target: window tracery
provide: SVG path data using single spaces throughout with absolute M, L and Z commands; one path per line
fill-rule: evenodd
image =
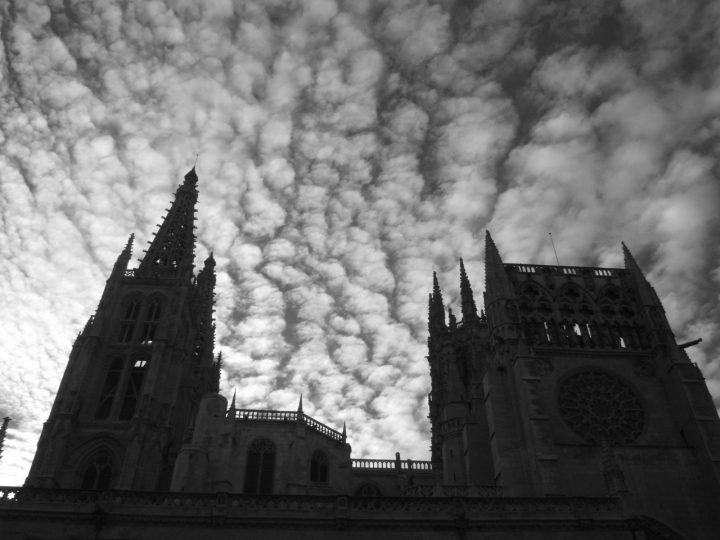
M 620 290 L 613 285 L 607 285 L 595 294 L 593 294 L 574 283 L 566 284 L 558 289 L 554 300 L 549 292 L 536 282 L 527 281 L 518 287 L 519 295 L 518 303 L 521 315 L 521 322 L 526 339 L 534 346 L 625 349 L 647 349 L 648 343 L 644 329 L 633 306 L 633 297 L 629 292 L 623 296 Z
M 160 319 L 161 307 L 161 303 L 156 300 L 151 303 L 148 309 L 143 326 L 141 339 L 141 343 L 146 344 L 150 344 L 154 341 L 159 319 Z
M 110 414 L 121 376 L 123 367 L 123 363 L 122 358 L 115 358 L 112 362 L 104 383 L 96 412 L 96 419 L 101 420 L 107 419 Z
M 586 441 L 595 444 L 600 444 L 603 437 L 612 445 L 627 445 L 636 441 L 644 429 L 644 410 L 638 398 L 630 388 L 616 377 L 600 371 L 585 371 L 571 376 L 561 384 L 558 397 L 560 411 L 563 419 L 572 430 Z
M 322 451 L 316 450 L 312 455 L 311 460 L 310 477 L 311 481 L 324 483 L 328 482 L 328 460 L 326 455 Z
M 132 340 L 140 309 L 140 301 L 134 300 L 129 302 L 126 308 L 124 316 L 122 321 L 118 338 L 118 343 L 130 343 Z
M 147 360 L 143 359 L 137 359 L 134 363 L 129 377 L 119 415 L 119 420 L 131 420 L 134 414 L 146 372 Z
M 276 457 L 276 452 L 275 445 L 269 439 L 258 439 L 251 444 L 248 450 L 244 491 L 247 494 L 272 494 L 275 461 Z
M 104 452 L 99 452 L 93 459 L 84 471 L 80 489 L 100 490 L 109 488 L 113 474 L 110 457 Z

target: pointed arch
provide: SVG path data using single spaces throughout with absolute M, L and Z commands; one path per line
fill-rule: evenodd
M 144 312 L 144 319 L 142 329 L 140 342 L 143 344 L 152 344 L 155 339 L 156 333 L 163 310 L 164 303 L 163 300 L 165 298 L 158 294 L 154 294 L 147 300 Z
M 375 483 L 366 481 L 356 487 L 353 492 L 354 496 L 373 497 L 380 497 L 384 496 L 384 494 L 380 487 Z
M 100 395 L 95 415 L 95 419 L 100 420 L 106 420 L 110 415 L 115 398 L 118 391 L 124 363 L 122 357 L 115 356 L 111 361 Z
M 113 470 L 111 459 L 107 452 L 100 450 L 94 454 L 90 460 L 86 463 L 81 472 L 81 480 L 79 488 L 85 490 L 100 490 L 109 489 L 113 480 L 118 472 Z
M 147 354 L 141 354 L 133 357 L 131 361 L 132 363 L 123 398 L 118 417 L 119 420 L 129 420 L 133 418 L 140 397 L 143 384 L 147 370 L 149 358 Z
M 244 488 L 244 493 L 249 494 L 271 494 L 273 490 L 276 455 L 276 445 L 269 439 L 263 437 L 252 442 L 248 449 L 246 464 L 246 470 Z
M 101 489 L 112 488 L 114 482 L 121 470 L 126 450 L 124 443 L 113 434 L 105 432 L 86 439 L 80 443 L 76 449 L 66 456 L 63 463 L 67 468 L 73 471 L 74 483 L 72 487 L 86 489 Z M 90 485 L 91 479 L 93 487 L 82 488 L 83 485 Z M 103 460 L 98 458 L 104 456 Z
M 123 300 L 121 307 L 121 315 L 119 331 L 117 338 L 117 343 L 126 344 L 132 343 L 140 312 L 143 297 L 139 292 L 134 292 L 127 295 Z
M 328 483 L 329 461 L 327 455 L 321 450 L 315 450 L 311 457 L 310 476 L 311 482 Z

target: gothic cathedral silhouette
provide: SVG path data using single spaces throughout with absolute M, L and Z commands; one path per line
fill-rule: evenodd
M 683 350 L 696 342 L 677 344 L 659 299 L 624 243 L 625 268 L 596 268 L 504 263 L 490 235 L 486 233 L 484 310 L 478 310 L 464 263 L 460 260 L 461 321 L 446 310 L 436 275 L 428 306 L 429 416 L 432 425 L 429 461 L 352 458 L 345 426 L 339 431 L 304 414 L 301 397 L 296 411 L 239 409 L 220 394 L 221 355 L 215 356 L 213 310 L 215 263 L 212 254 L 194 277 L 194 218 L 198 179 L 194 167 L 186 176 L 137 269 L 129 270 L 133 235 L 115 263 L 96 312 L 76 339 L 24 488 L 0 487 L 0 538 L 229 538 L 240 533 L 246 538 L 337 537 L 340 529 L 346 537 L 516 539 L 556 538 L 712 540 L 720 530 L 720 421 L 702 375 Z

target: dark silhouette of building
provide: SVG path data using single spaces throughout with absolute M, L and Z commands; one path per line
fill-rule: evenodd
M 193 168 L 187 175 L 137 270 L 128 270 L 133 236 L 115 264 L 97 310 L 76 341 L 24 488 L 0 488 L 0 538 L 84 538 L 229 537 L 239 532 L 252 538 L 336 537 L 340 528 L 351 538 L 533 538 L 714 539 L 720 534 L 720 422 L 701 373 L 675 340 L 656 293 L 624 244 L 625 269 L 504 264 L 490 234 L 486 234 L 485 310 L 478 313 L 470 281 L 460 260 L 461 320 L 446 311 L 436 276 L 429 299 L 431 460 L 353 459 L 344 426 L 340 432 L 304 414 L 301 397 L 296 411 L 238 409 L 218 392 L 222 357 L 214 357 L 213 293 L 215 278 L 212 254 L 194 277 L 194 219 L 198 179 Z

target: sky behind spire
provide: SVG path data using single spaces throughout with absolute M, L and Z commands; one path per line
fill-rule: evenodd
M 2 330 L 0 416 L 12 416 L 0 469 L 0 484 L 22 484 L 75 337 L 97 306 L 106 280 L 131 231 L 135 231 L 138 258 L 199 152 L 196 272 L 212 248 L 217 266 L 217 351 L 224 352 L 223 394 L 237 386 L 237 407 L 293 409 L 301 392 L 305 412 L 337 430 L 345 420 L 354 456 L 429 458 L 426 297 L 436 268 L 446 306 L 460 308 L 458 259 L 461 252 L 481 309 L 485 229 L 490 229 L 504 261 L 555 264 L 547 232 L 551 231 L 563 264 L 623 267 L 623 238 L 663 302 L 679 341 L 704 338 L 688 352 L 703 370 L 713 396 L 720 399 L 719 232 L 720 183 L 718 177 L 720 82 L 719 10 L 713 2 L 505 2 L 194 0 L 168 4 L 151 0 L 56 2 L 17 0 L 0 6 L 3 45 L 0 49 L 0 326 Z

